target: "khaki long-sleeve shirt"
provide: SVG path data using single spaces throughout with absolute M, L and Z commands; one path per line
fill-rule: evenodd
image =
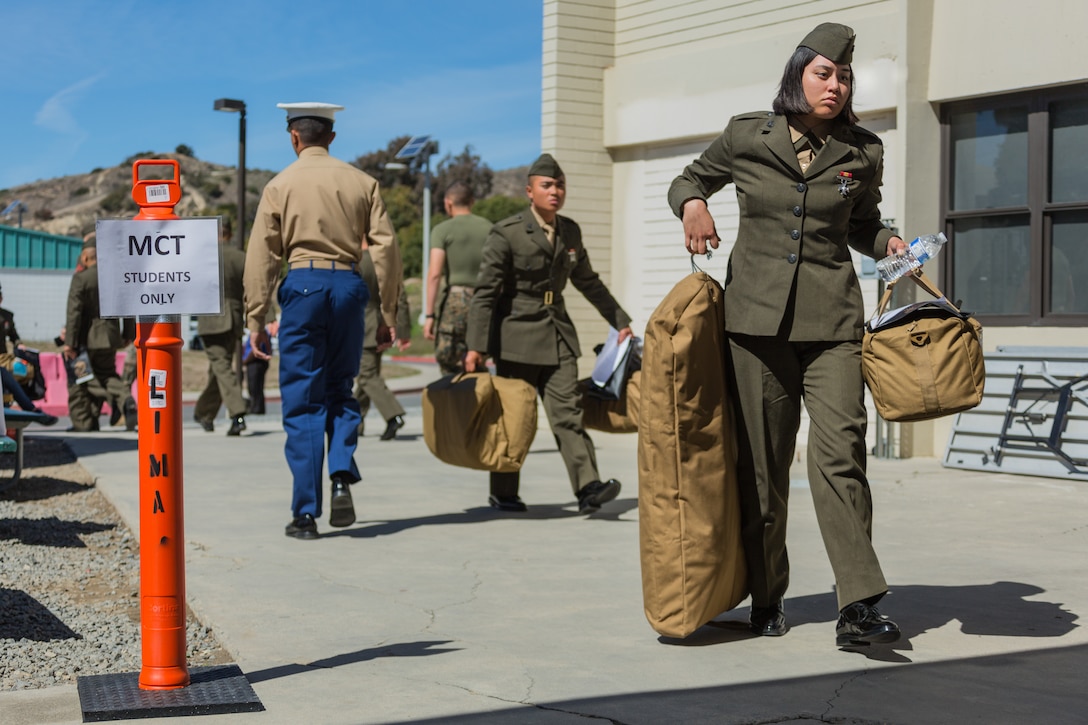
M 382 315 L 388 325 L 394 326 L 402 282 L 402 263 L 392 224 L 380 195 L 377 181 L 357 168 L 330 156 L 326 147 L 311 146 L 303 149 L 296 160 L 268 183 L 263 192 L 248 245 L 244 279 L 246 318 L 249 329 L 260 329 L 266 319 L 277 277 L 284 257 L 289 264 L 316 261 L 359 265 L 364 240 L 369 247 L 382 291 Z

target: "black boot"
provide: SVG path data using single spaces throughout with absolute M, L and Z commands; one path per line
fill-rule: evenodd
M 232 419 L 231 426 L 227 433 L 227 436 L 239 436 L 242 431 L 246 430 L 246 425 L 244 416 L 240 415 Z
M 391 417 L 387 422 L 387 426 L 384 432 L 380 435 L 380 440 L 384 441 L 391 440 L 395 438 L 398 430 L 404 426 L 404 421 L 401 415 Z

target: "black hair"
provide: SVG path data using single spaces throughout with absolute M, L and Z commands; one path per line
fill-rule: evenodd
M 803 77 L 805 69 L 819 54 L 806 46 L 799 46 L 787 61 L 772 108 L 775 113 L 781 115 L 804 115 L 814 111 L 806 98 L 803 85 Z M 851 67 L 850 91 L 842 110 L 835 120 L 850 126 L 858 122 L 858 118 L 851 108 L 855 89 L 855 81 Z
M 474 201 L 474 195 L 470 186 L 465 181 L 455 181 L 446 190 L 444 195 L 454 206 L 461 207 L 471 207 Z
M 288 125 L 288 130 L 298 131 L 301 142 L 305 145 L 327 145 L 328 137 L 331 133 L 333 128 L 333 123 L 326 119 L 314 117 L 303 117 L 292 120 Z

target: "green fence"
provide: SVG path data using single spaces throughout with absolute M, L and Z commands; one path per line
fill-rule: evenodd
M 82 239 L 49 234 L 42 232 L 20 228 L 0 225 L 0 267 L 8 268 L 53 270 L 62 269 L 75 269 L 82 246 Z

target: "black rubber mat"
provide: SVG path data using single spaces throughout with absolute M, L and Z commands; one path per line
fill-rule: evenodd
M 190 685 L 176 690 L 141 690 L 138 685 L 139 672 L 77 677 L 77 686 L 84 722 L 98 722 L 115 720 L 263 711 L 264 707 L 239 667 L 232 664 L 206 667 L 195 667 L 190 670 Z

